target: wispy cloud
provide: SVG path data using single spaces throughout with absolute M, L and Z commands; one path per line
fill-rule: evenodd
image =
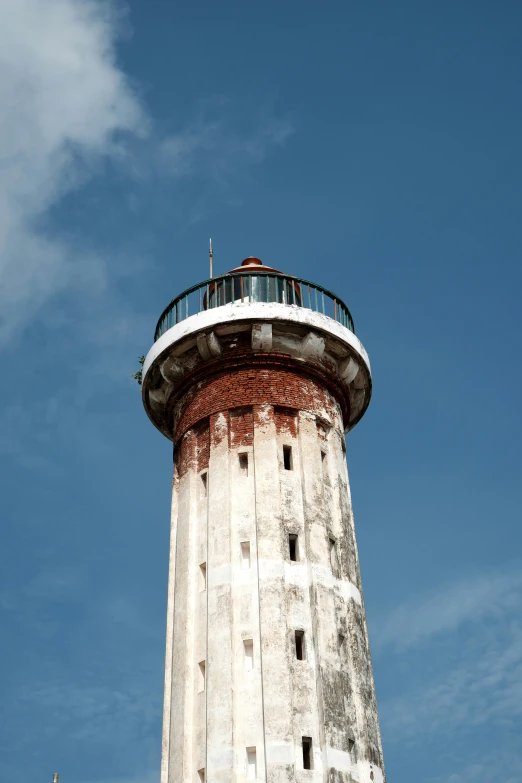
M 20 758 L 34 740 L 35 733 L 60 756 L 73 756 L 87 748 L 95 748 L 97 758 L 108 758 L 115 776 L 108 778 L 101 767 L 94 780 L 120 783 L 116 772 L 122 774 L 121 781 L 141 780 L 138 770 L 144 769 L 143 780 L 149 780 L 149 771 L 158 764 L 162 689 L 161 666 L 163 634 L 151 629 L 148 614 L 138 606 L 139 597 L 110 591 L 96 592 L 94 585 L 63 564 L 52 569 L 45 565 L 27 585 L 0 596 L 0 605 L 5 609 L 4 626 L 12 632 L 14 622 L 19 626 L 20 640 L 30 638 L 30 646 L 20 646 L 20 666 L 13 667 L 10 682 L 3 683 L 6 696 L 0 708 L 0 720 L 6 729 L 10 744 L 9 751 L 4 737 L 3 749 L 6 759 L 14 752 Z M 42 753 L 42 746 L 37 746 L 36 757 Z
M 0 132 L 2 176 L 0 182 L 0 344 L 6 342 L 14 331 L 39 316 L 42 307 L 54 294 L 73 287 L 103 291 L 115 261 L 108 262 L 102 252 L 86 251 L 80 239 L 71 239 L 65 231 L 52 231 L 47 218 L 51 209 L 102 171 L 102 160 L 116 160 L 132 182 L 126 197 L 130 213 L 149 201 L 150 191 L 161 180 L 167 188 L 174 185 L 184 220 L 196 221 L 206 214 L 217 190 L 228 203 L 239 202 L 232 186 L 248 167 L 262 162 L 271 151 L 281 146 L 293 131 L 292 123 L 266 110 L 243 114 L 225 98 L 202 101 L 194 119 L 178 123 L 178 130 L 166 136 L 159 133 L 129 80 L 116 61 L 116 45 L 121 21 L 112 2 L 97 0 L 53 0 L 47 4 L 36 0 L 19 0 L 15 3 L 0 3 L 0 100 L 4 109 Z M 178 190 L 190 180 L 196 185 L 189 197 Z M 147 143 L 139 142 L 147 134 Z
M 260 163 L 276 148 L 284 144 L 294 130 L 293 123 L 287 118 L 281 118 L 268 111 L 259 111 L 246 117 L 239 115 L 237 109 L 227 99 L 205 101 L 199 109 L 198 116 L 181 130 L 165 138 L 161 144 L 159 152 L 163 172 L 178 179 L 194 177 L 214 182 L 226 188 L 232 177 L 247 164 Z
M 492 731 L 495 726 L 512 727 L 522 716 L 522 623 L 519 618 L 522 601 L 522 577 L 517 565 L 508 567 L 501 573 L 493 573 L 446 585 L 438 592 L 422 597 L 395 610 L 383 629 L 377 649 L 389 656 L 395 651 L 400 659 L 412 660 L 414 644 L 419 646 L 415 653 L 415 667 L 424 664 L 419 683 L 400 695 L 383 702 L 381 709 L 384 730 L 392 739 L 416 742 L 423 736 L 451 736 L 453 740 L 486 726 Z
M 121 3 L 99 0 L 19 0 L 13 3 L 0 2 L 0 99 L 3 109 L 0 143 L 0 344 L 5 343 L 14 331 L 39 316 L 42 307 L 54 294 L 71 288 L 103 290 L 115 261 L 108 262 L 103 252 L 85 249 L 81 239 L 68 236 L 62 225 L 59 231 L 52 230 L 48 214 L 67 196 L 104 171 L 103 161 L 114 160 L 133 184 L 125 195 L 129 212 L 138 212 L 160 180 L 168 187 L 193 180 L 198 185 L 189 198 L 175 193 L 192 223 L 204 215 L 217 187 L 222 196 L 249 166 L 261 163 L 271 151 L 282 145 L 294 129 L 290 121 L 267 111 L 241 112 L 224 98 L 202 101 L 194 119 L 179 121 L 177 131 L 166 135 L 159 132 L 131 82 L 117 62 L 116 45 L 122 26 Z M 237 196 L 228 191 L 228 201 L 235 204 Z
M 122 134 L 142 134 L 146 127 L 145 115 L 128 80 L 116 63 L 115 42 L 119 26 L 113 5 L 95 0 L 55 0 L 47 4 L 36 0 L 18 0 L 14 3 L 3 2 L 0 7 L 0 99 L 3 109 L 0 137 L 2 176 L 0 180 L 0 340 L 5 341 L 20 322 L 27 321 L 29 311 L 34 314 L 51 295 L 84 277 L 103 276 L 103 267 L 96 258 L 84 259 L 60 237 L 50 235 L 45 229 L 44 216 L 62 197 L 92 176 L 101 158 L 121 154 Z
M 500 722 L 509 724 L 522 716 L 522 628 L 518 622 L 512 622 L 504 629 L 487 633 L 482 641 L 475 638 L 462 645 L 458 666 L 438 676 L 435 680 L 426 678 L 425 682 L 415 690 L 382 704 L 382 714 L 389 733 L 395 739 L 414 738 L 428 733 L 453 734 L 456 729 L 469 731 L 473 727 Z
M 520 605 L 522 586 L 522 567 L 510 566 L 505 572 L 484 574 L 445 585 L 430 594 L 414 598 L 393 610 L 381 624 L 375 640 L 377 649 L 391 646 L 399 650 L 404 650 L 412 646 L 423 642 L 436 635 L 453 631 L 465 624 L 490 617 L 497 617 Z
M 49 717 L 48 736 L 66 732 L 71 742 L 95 741 L 97 745 L 108 743 L 119 746 L 132 742 L 132 737 L 137 738 L 155 730 L 161 714 L 160 696 L 159 692 L 152 695 L 147 692 L 147 683 L 143 682 L 132 685 L 127 681 L 123 687 L 109 687 L 100 682 L 67 682 L 63 680 L 42 683 L 32 682 L 18 691 L 18 699 L 31 705 L 36 709 L 45 711 Z
M 195 223 L 205 218 L 215 210 L 217 205 L 237 206 L 242 204 L 245 181 L 252 177 L 254 169 L 285 144 L 295 130 L 294 122 L 288 116 L 278 116 L 268 108 L 247 111 L 225 98 L 200 101 L 193 119 L 175 132 L 168 135 L 159 143 L 157 160 L 159 176 L 184 185 L 184 198 L 178 201 L 177 209 L 184 222 Z M 186 200 L 186 188 L 190 181 L 192 197 Z
M 503 747 L 501 751 L 497 748 L 489 753 L 474 752 L 475 760 L 469 764 L 464 764 L 461 769 L 457 763 L 457 770 L 448 776 L 433 778 L 430 783 L 500 783 L 520 783 L 522 766 L 522 752 L 516 748 L 508 749 Z

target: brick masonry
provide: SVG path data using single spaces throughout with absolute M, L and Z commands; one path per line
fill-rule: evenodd
M 230 447 L 234 448 L 242 446 L 252 446 L 253 442 L 253 430 L 254 426 L 253 417 L 253 409 L 250 407 L 234 408 L 230 412 L 229 443 Z
M 321 418 L 333 421 L 340 415 L 340 405 L 330 391 L 307 373 L 275 367 L 250 367 L 231 370 L 202 381 L 187 392 L 177 405 L 177 413 L 174 431 L 174 441 L 176 445 L 189 428 L 217 413 L 256 405 L 269 404 L 288 411 L 280 414 L 280 427 L 290 427 L 288 409 L 306 411 Z M 239 439 L 246 437 L 246 413 L 234 412 L 233 417 L 235 424 L 233 431 L 237 431 Z

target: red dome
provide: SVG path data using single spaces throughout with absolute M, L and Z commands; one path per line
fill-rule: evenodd
M 250 256 L 242 261 L 241 265 L 231 270 L 230 270 L 228 274 L 233 273 L 244 271 L 254 271 L 271 272 L 279 274 L 283 274 L 281 271 L 265 265 L 263 263 L 260 259 L 256 257 Z M 243 269 L 247 266 L 247 270 Z

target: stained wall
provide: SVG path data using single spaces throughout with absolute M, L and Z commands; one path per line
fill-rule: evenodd
M 190 392 L 177 408 L 168 612 L 162 783 L 194 783 L 204 779 L 210 783 L 247 781 L 255 748 L 256 780 L 277 783 L 383 781 L 383 763 L 345 455 L 341 408 L 333 395 L 313 377 L 274 367 L 249 375 L 249 369 L 226 373 Z M 303 737 L 311 739 L 311 769 L 304 769 Z M 289 536 L 297 536 L 297 560 L 291 560 Z M 296 656 L 296 631 L 302 636 L 303 661 Z

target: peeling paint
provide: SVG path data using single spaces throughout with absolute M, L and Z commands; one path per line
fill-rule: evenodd
M 319 314 L 295 313 L 295 324 L 277 306 L 254 311 L 236 306 L 229 323 L 218 323 L 216 313 L 188 319 L 161 337 L 148 360 L 144 398 L 154 422 L 175 441 L 161 783 L 195 783 L 202 768 L 208 783 L 242 783 L 246 781 L 247 749 L 256 751 L 257 780 L 273 783 L 384 783 L 382 751 L 343 438 L 344 429 L 367 405 L 372 386 L 366 354 L 355 336 Z M 311 741 L 311 769 L 304 769 L 303 738 Z M 257 322 L 242 323 L 249 312 Z

